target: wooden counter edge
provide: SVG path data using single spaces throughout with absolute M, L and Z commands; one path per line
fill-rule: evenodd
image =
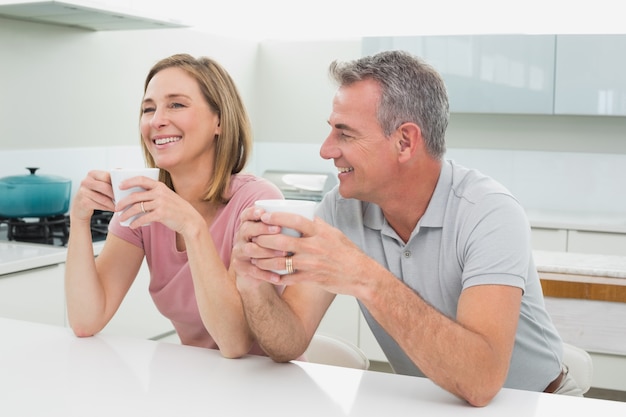
M 622 302 L 626 303 L 626 279 L 567 274 L 549 273 L 545 273 L 539 272 L 543 293 L 547 297 L 582 299 L 601 301 Z

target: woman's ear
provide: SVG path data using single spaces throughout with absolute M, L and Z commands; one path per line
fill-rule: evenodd
M 221 133 L 221 120 L 219 117 L 218 120 L 216 127 L 216 133 L 215 131 L 216 136 L 219 136 Z

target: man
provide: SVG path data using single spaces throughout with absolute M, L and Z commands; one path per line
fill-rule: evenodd
M 233 254 L 239 289 L 249 323 L 263 349 L 276 361 L 288 361 L 302 355 L 335 294 L 348 294 L 357 298 L 364 315 L 395 372 L 426 377 L 475 406 L 487 405 L 502 387 L 580 395 L 580 391 L 562 365 L 562 342 L 544 307 L 541 285 L 532 258 L 529 226 L 523 208 L 505 188 L 488 177 L 443 159 L 449 111 L 444 82 L 434 69 L 406 53 L 393 50 L 343 64 L 331 63 L 330 73 L 339 83 L 329 121 L 331 131 L 320 150 L 321 157 L 334 160 L 341 183 L 322 200 L 315 221 L 284 213 L 245 212 Z M 302 231 L 300 239 L 279 234 L 281 225 Z M 269 271 L 289 265 L 294 273 L 280 276 Z M 270 284 L 287 285 L 281 297 Z

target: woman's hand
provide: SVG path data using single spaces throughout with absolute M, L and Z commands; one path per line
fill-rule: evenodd
M 93 214 L 94 210 L 114 211 L 115 207 L 110 175 L 108 171 L 103 171 L 95 170 L 89 172 L 87 176 L 82 180 L 79 188 L 74 198 L 70 212 L 70 216 L 72 220 L 89 220 Z
M 118 202 L 113 209 L 120 214 L 120 222 L 139 214 L 143 214 L 130 223 L 130 228 L 137 228 L 153 222 L 160 222 L 170 229 L 184 236 L 188 233 L 195 232 L 199 226 L 198 221 L 205 221 L 199 210 L 200 206 L 196 208 L 161 182 L 142 176 L 138 176 L 126 180 L 120 183 L 120 189 L 126 189 L 136 187 L 140 187 L 146 190 L 132 193 Z M 205 202 L 199 201 L 199 205 Z

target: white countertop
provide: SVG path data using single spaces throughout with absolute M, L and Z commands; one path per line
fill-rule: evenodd
M 280 364 L 263 357 L 250 356 L 240 359 L 225 359 L 217 351 L 154 341 L 101 335 L 89 338 L 77 338 L 66 328 L 4 319 L 0 319 L 0 331 L 3 340 L 0 346 L 0 415 L 27 417 L 116 416 L 231 416 L 253 415 L 279 417 L 334 416 L 423 416 L 456 417 L 466 415 L 476 417 L 543 417 L 573 414 L 623 417 L 626 413 L 626 403 L 621 402 L 503 389 L 487 407 L 474 408 L 440 388 L 427 379 L 300 362 Z
M 550 273 L 626 279 L 626 256 L 597 255 L 546 251 L 533 251 L 537 268 L 540 273 Z M 65 261 L 67 249 L 63 247 L 15 242 L 0 241 L 0 275 L 61 263 Z M 94 254 L 99 254 L 105 242 L 94 242 Z
M 65 261 L 66 255 L 66 248 L 40 244 L 32 244 L 17 242 L 12 242 L 2 241 L 0 244 L 0 275 L 61 263 Z
M 577 275 L 602 278 L 611 278 L 626 279 L 626 256 L 587 254 L 567 252 L 539 251 L 533 251 L 535 261 L 537 269 L 540 273 L 549 273 L 571 275 Z
M 65 262 L 67 251 L 66 247 L 9 241 L 0 241 L 0 275 L 8 274 L 21 271 L 53 265 Z M 104 241 L 94 243 L 94 254 L 99 254 L 104 244 Z

